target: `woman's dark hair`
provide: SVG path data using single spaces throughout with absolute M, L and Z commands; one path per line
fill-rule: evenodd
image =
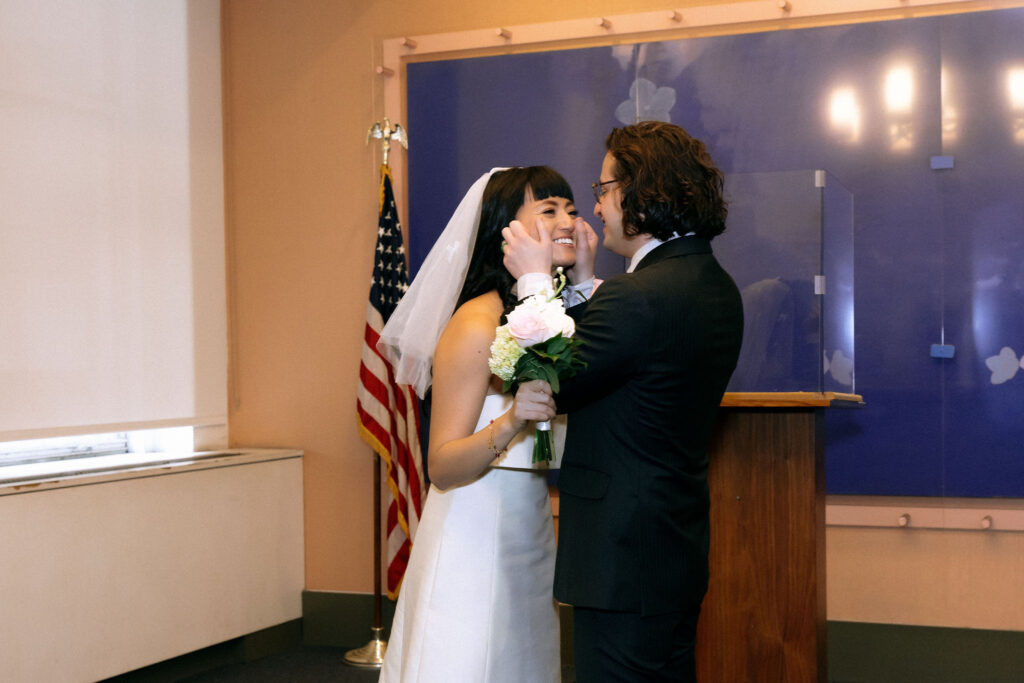
M 468 271 L 456 307 L 491 290 L 497 290 L 503 302 L 505 313 L 510 312 L 517 302 L 512 290 L 515 281 L 504 265 L 501 244 L 503 240 L 501 231 L 515 219 L 517 213 L 524 203 L 528 189 L 532 192 L 533 198 L 538 200 L 554 197 L 564 198 L 574 202 L 571 187 L 561 175 L 547 166 L 515 167 L 493 174 L 486 185 L 483 196 L 481 215 Z
M 709 240 L 724 231 L 728 207 L 723 196 L 723 175 L 710 157 L 703 142 L 692 137 L 681 127 L 669 123 L 648 121 L 612 130 L 606 141 L 606 148 L 616 160 L 614 175 L 620 186 L 623 221 L 623 230 L 626 235 L 649 234 L 660 240 L 666 240 L 674 233 L 681 235 L 690 232 Z

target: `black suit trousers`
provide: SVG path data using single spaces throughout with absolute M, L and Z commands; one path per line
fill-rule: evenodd
M 574 658 L 577 683 L 696 683 L 695 649 L 697 625 L 700 609 L 699 604 L 696 609 L 648 616 L 630 612 L 622 612 L 576 607 L 573 611 Z

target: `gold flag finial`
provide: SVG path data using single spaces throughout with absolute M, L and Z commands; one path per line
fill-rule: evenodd
M 367 140 L 367 145 L 373 138 L 382 139 L 383 161 L 383 165 L 388 166 L 389 154 L 392 140 L 399 143 L 406 149 L 408 149 L 408 134 L 401 125 L 396 123 L 393 127 L 387 117 L 384 117 L 383 121 L 374 123 L 368 131 Z

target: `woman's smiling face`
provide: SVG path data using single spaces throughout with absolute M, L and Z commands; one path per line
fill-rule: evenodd
M 534 198 L 532 190 L 527 188 L 523 204 L 516 214 L 516 220 L 520 221 L 532 237 L 538 238 L 537 228 L 540 227 L 548 232 L 553 245 L 552 250 L 552 265 L 568 268 L 575 264 L 576 256 L 574 232 L 575 228 L 574 224 L 578 214 L 572 200 L 560 197 L 550 197 L 538 200 Z

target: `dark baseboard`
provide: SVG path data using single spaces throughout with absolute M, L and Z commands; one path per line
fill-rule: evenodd
M 370 641 L 374 624 L 374 596 L 370 594 L 317 591 L 306 590 L 302 596 L 303 624 L 303 641 L 306 645 L 338 647 L 348 649 L 361 647 Z M 384 639 L 388 639 L 394 614 L 395 602 L 383 596 L 381 608 Z
M 828 679 L 832 683 L 922 683 L 1019 683 L 1024 680 L 1024 632 L 843 622 L 828 622 Z

